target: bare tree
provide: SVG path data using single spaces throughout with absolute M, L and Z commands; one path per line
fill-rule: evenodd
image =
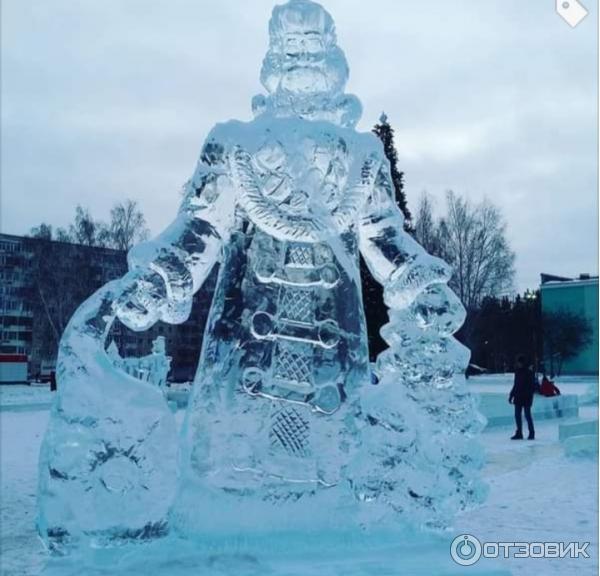
M 545 362 L 550 368 L 551 375 L 560 375 L 564 361 L 576 357 L 593 339 L 593 330 L 589 321 L 583 316 L 567 310 L 559 310 L 554 312 L 547 312 L 543 314 L 542 318 L 544 349 Z
M 42 222 L 39 226 L 31 227 L 29 236 L 33 238 L 41 239 L 46 240 L 51 240 L 53 237 L 53 233 L 52 226 Z
M 51 224 L 41 223 L 40 225 L 31 228 L 29 234 L 30 237 L 41 240 L 55 240 L 61 242 L 67 242 L 72 243 L 73 239 L 67 230 L 61 227 L 57 228 L 55 233 Z
M 427 193 L 423 193 L 417 211 L 415 223 L 415 238 L 428 252 L 445 260 L 453 267 L 453 277 L 449 283 L 468 310 L 476 308 L 486 296 L 498 296 L 509 291 L 512 287 L 514 275 L 514 254 L 510 248 L 506 235 L 506 225 L 499 208 L 487 200 L 476 205 L 450 191 L 447 194 L 447 214 L 443 217 L 435 219 L 431 198 Z
M 114 204 L 111 210 L 111 217 L 109 225 L 100 220 L 95 219 L 88 208 L 77 205 L 74 221 L 68 229 L 58 228 L 54 234 L 51 225 L 44 223 L 30 229 L 30 237 L 79 244 L 92 247 L 107 247 L 127 251 L 135 244 L 147 239 L 149 233 L 144 216 L 137 202 L 128 198 L 122 202 Z
M 420 198 L 416 214 L 414 230 L 415 239 L 431 254 L 438 255 L 440 252 L 438 227 L 434 217 L 432 200 L 427 192 L 423 192 Z
M 63 228 L 59 227 L 56 231 L 55 238 L 53 238 L 57 241 L 62 242 L 72 243 L 73 239 L 69 233 L 69 231 Z
M 88 209 L 78 205 L 76 209 L 75 222 L 70 226 L 69 235 L 73 240 L 76 243 L 88 246 L 97 246 L 106 247 L 110 242 L 110 232 L 105 224 L 100 221 L 95 220 Z
M 117 203 L 111 210 L 110 235 L 110 243 L 112 247 L 121 250 L 128 250 L 136 243 L 147 239 L 149 231 L 146 226 L 146 220 L 138 205 L 137 201 L 128 199 L 121 203 Z
M 514 254 L 510 248 L 506 235 L 506 225 L 499 208 L 487 200 L 475 205 L 449 191 L 447 195 L 447 216 L 438 222 L 439 248 L 439 255 L 454 267 L 454 275 L 449 284 L 456 292 L 467 309 L 478 307 L 484 297 L 501 295 L 512 289 L 514 276 Z

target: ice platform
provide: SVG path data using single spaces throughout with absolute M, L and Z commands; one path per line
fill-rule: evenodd
M 598 419 L 587 419 L 579 421 L 564 423 L 559 425 L 559 440 L 562 442 L 571 437 L 583 435 L 598 435 Z
M 566 456 L 573 457 L 593 458 L 598 456 L 598 435 L 594 434 L 584 434 L 586 435 L 571 436 L 566 439 L 563 444 Z
M 545 397 L 536 395 L 533 402 L 532 411 L 534 421 L 557 418 L 574 418 L 578 416 L 579 412 L 578 396 L 575 394 L 567 394 L 553 397 Z M 508 394 L 496 392 L 479 392 L 480 404 L 480 410 L 486 418 L 488 427 L 511 425 L 514 423 L 514 407 L 508 403 Z
M 498 561 L 483 558 L 476 564 L 466 567 L 456 564 L 450 557 L 450 545 L 454 535 L 439 538 L 422 534 L 418 537 L 407 538 L 394 544 L 388 541 L 381 544 L 352 537 L 344 543 L 331 541 L 325 535 L 320 543 L 290 544 L 288 549 L 265 542 L 259 553 L 221 549 L 205 550 L 197 541 L 168 538 L 151 544 L 135 545 L 112 549 L 99 549 L 87 556 L 55 558 L 49 562 L 42 576 L 79 576 L 84 573 L 100 576 L 237 576 L 464 576 L 467 569 L 471 576 L 511 576 L 511 572 L 499 565 Z

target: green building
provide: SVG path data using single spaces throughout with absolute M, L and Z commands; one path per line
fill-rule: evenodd
M 562 374 L 598 374 L 599 356 L 599 335 L 598 324 L 599 312 L 598 307 L 599 301 L 598 278 L 583 274 L 578 279 L 572 279 L 543 274 L 540 288 L 542 313 L 558 312 L 562 310 L 582 316 L 589 322 L 593 330 L 593 336 L 590 343 L 576 356 L 563 362 Z

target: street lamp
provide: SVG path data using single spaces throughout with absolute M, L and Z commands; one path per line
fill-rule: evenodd
M 524 294 L 524 298 L 528 301 L 532 301 L 537 299 L 537 291 L 534 291 L 527 289 Z

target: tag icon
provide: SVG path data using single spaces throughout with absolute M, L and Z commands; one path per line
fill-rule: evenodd
M 577 0 L 556 0 L 556 11 L 572 28 L 576 27 L 588 14 L 588 10 Z

